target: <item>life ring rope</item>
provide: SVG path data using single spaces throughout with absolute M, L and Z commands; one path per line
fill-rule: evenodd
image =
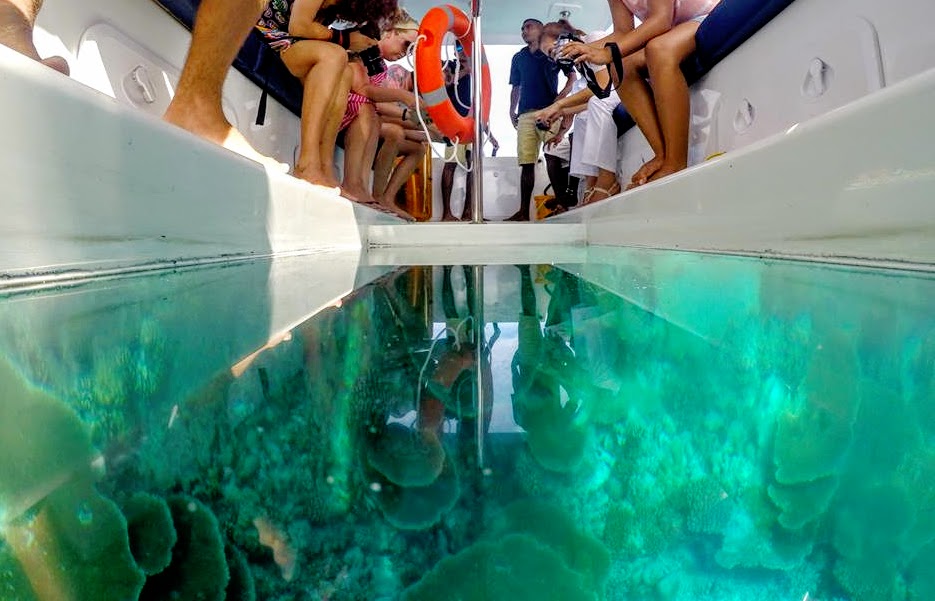
M 461 43 L 468 58 L 473 59 L 474 44 L 473 23 L 461 9 L 449 4 L 434 7 L 427 12 L 420 25 L 419 35 L 414 45 L 416 94 L 417 101 L 421 100 L 436 126 L 446 137 L 461 142 L 474 142 L 476 110 L 463 117 L 459 114 L 448 95 L 442 70 L 441 51 L 445 35 L 450 32 L 456 36 Z M 472 87 L 479 83 L 482 87 L 482 102 L 480 117 L 484 123 L 489 122 L 491 90 L 491 79 L 485 51 L 481 48 L 482 55 L 481 60 L 482 67 L 480 77 L 472 73 Z

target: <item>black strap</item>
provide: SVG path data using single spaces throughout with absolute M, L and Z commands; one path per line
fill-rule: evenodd
M 263 89 L 258 105 L 257 115 L 256 120 L 256 125 L 261 126 L 265 125 L 266 115 L 267 111 L 268 93 L 266 89 Z
M 616 69 L 618 81 L 622 81 L 624 77 L 624 68 L 622 62 L 622 55 L 618 45 L 613 42 L 605 43 L 605 47 L 610 49 L 612 57 L 612 61 L 611 65 Z
M 337 29 L 331 29 L 331 42 L 336 44 L 347 50 L 350 45 L 350 39 L 349 30 Z

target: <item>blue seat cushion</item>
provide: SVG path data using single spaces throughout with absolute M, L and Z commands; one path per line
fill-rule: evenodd
M 303 89 L 300 81 L 289 72 L 276 52 L 270 49 L 258 31 L 253 29 L 234 61 L 233 66 L 240 72 L 297 116 L 301 116 L 301 109 Z M 154 0 L 187 28 L 191 30 L 200 0 Z
M 701 24 L 696 33 L 696 51 L 682 63 L 682 69 L 689 84 L 695 83 L 719 62 L 737 48 L 790 4 L 794 0 L 722 0 Z M 622 134 L 635 124 L 621 104 L 614 112 L 614 118 L 618 128 L 618 133 Z

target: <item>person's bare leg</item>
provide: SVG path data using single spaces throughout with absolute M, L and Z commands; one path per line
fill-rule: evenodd
M 384 204 L 388 202 L 393 204 L 393 206 L 397 206 L 395 200 L 399 191 L 409 179 L 414 171 L 419 167 L 427 150 L 426 144 L 424 144 L 407 140 L 403 140 L 400 145 L 399 150 L 404 156 L 403 160 L 397 165 L 386 187 L 383 197 Z M 450 201 L 450 186 L 449 188 L 449 203 Z
M 40 57 L 33 41 L 33 30 L 37 16 L 42 4 L 42 0 L 0 0 L 0 43 L 30 58 L 46 65 L 66 75 L 70 74 L 68 64 L 64 57 L 56 56 L 45 59 Z
M 386 194 L 388 185 L 399 150 L 400 144 L 405 140 L 405 132 L 401 126 L 389 123 L 382 123 L 380 133 L 383 143 L 378 152 L 374 163 L 373 194 L 377 199 L 382 199 Z
M 337 84 L 330 92 L 324 90 L 320 92 L 328 97 L 327 109 L 324 116 L 321 140 L 319 147 L 319 162 L 321 171 L 332 185 L 339 186 L 335 173 L 334 157 L 336 148 L 336 141 L 340 130 L 340 126 L 348 106 L 348 95 L 351 89 L 352 73 L 346 64 L 338 79 Z
M 645 51 L 640 51 L 624 59 L 624 78 L 618 88 L 618 94 L 624 106 L 644 135 L 655 156 L 645 163 L 632 177 L 630 187 L 644 183 L 649 176 L 662 165 L 664 154 L 663 138 L 657 115 L 652 90 L 644 77 L 646 64 Z
M 342 184 L 342 194 L 352 200 L 370 204 L 379 204 L 370 193 L 369 187 L 365 181 L 370 171 L 379 139 L 379 119 L 372 104 L 364 104 L 360 109 L 358 116 L 348 127 L 345 140 L 344 169 L 344 180 Z
M 324 123 L 330 109 L 332 94 L 340 86 L 346 66 L 346 54 L 339 46 L 321 41 L 304 40 L 297 42 L 281 55 L 290 72 L 304 82 L 304 92 L 302 108 L 300 152 L 294 170 L 295 176 L 315 184 L 331 187 L 337 186 L 332 169 L 325 172 L 321 153 L 324 138 L 328 136 Z M 334 141 L 332 137 L 329 166 L 333 160 Z
M 227 120 L 222 109 L 222 87 L 232 62 L 266 5 L 266 0 L 204 0 L 196 15 L 191 44 L 175 94 L 164 115 L 164 120 L 248 158 L 279 169 L 283 166 L 273 159 L 257 152 Z
M 649 176 L 649 182 L 684 169 L 687 165 L 689 128 L 690 124 L 690 98 L 688 85 L 679 65 L 695 48 L 695 34 L 700 23 L 693 21 L 689 21 L 673 27 L 669 32 L 650 41 L 646 48 L 646 59 L 652 83 L 657 113 L 664 142 L 665 154 L 663 162 L 659 169 Z

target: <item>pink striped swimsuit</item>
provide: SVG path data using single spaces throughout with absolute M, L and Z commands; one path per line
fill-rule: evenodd
M 720 0 L 674 0 L 674 14 L 673 25 L 675 25 L 705 16 L 713 10 Z M 648 0 L 621 0 L 634 16 L 644 22 L 649 15 L 649 11 Z
M 339 127 L 339 131 L 342 131 L 350 125 L 359 114 L 361 107 L 367 104 L 372 104 L 371 99 L 352 90 L 348 95 L 348 102 L 346 111 Z M 387 73 L 385 71 L 369 78 L 372 85 L 383 86 L 387 78 Z

